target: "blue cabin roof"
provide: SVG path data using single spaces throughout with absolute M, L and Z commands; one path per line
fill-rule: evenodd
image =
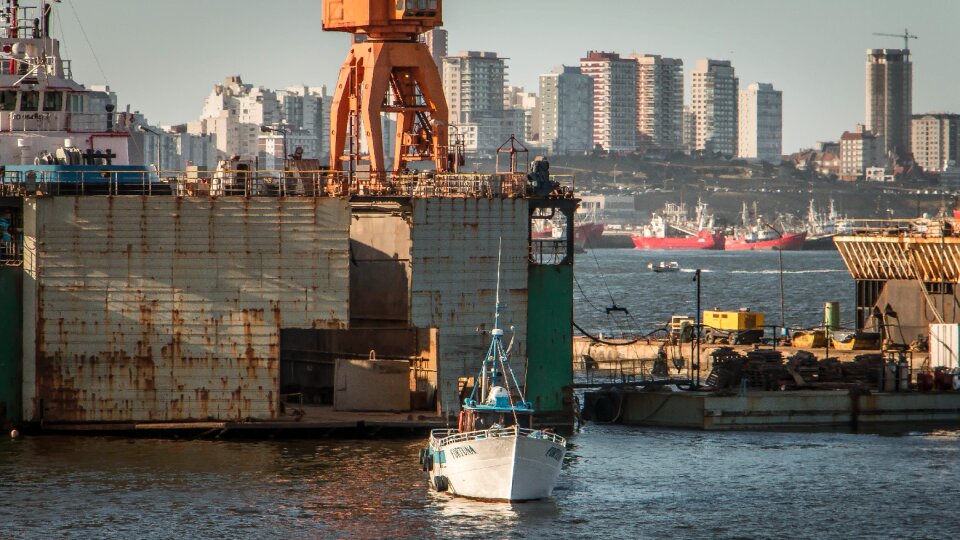
M 23 183 L 27 178 L 28 173 L 34 173 L 37 177 L 31 180 L 37 182 L 71 184 L 96 184 L 100 183 L 127 184 L 141 184 L 158 181 L 152 173 L 152 169 L 146 166 L 124 165 L 6 165 L 6 182 Z

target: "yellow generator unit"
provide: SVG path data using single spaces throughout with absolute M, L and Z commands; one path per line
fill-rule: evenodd
M 745 309 L 737 311 L 704 311 L 703 316 L 703 327 L 733 332 L 739 332 L 751 330 L 762 330 L 765 323 L 765 319 L 764 314 L 751 312 Z

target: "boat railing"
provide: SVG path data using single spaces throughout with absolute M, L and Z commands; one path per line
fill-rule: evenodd
M 439 447 L 460 442 L 475 440 L 508 437 L 524 437 L 547 440 L 560 445 L 566 446 L 566 439 L 558 434 L 549 431 L 524 428 L 516 426 L 509 427 L 465 432 L 449 429 L 432 430 L 431 437 Z
M 346 173 L 321 170 L 219 170 L 215 171 L 197 170 L 174 171 L 136 170 L 112 170 L 108 164 L 99 170 L 82 170 L 70 169 L 5 171 L 0 178 L 0 193 L 7 196 L 40 195 L 174 195 L 182 197 L 225 196 L 264 197 L 392 197 L 415 198 L 511 198 L 528 196 L 526 178 L 476 174 L 390 175 L 376 181 L 358 176 L 351 177 Z M 572 197 L 572 192 L 558 191 L 556 197 Z
M 85 113 L 62 111 L 47 111 L 41 108 L 36 111 L 7 111 L 0 113 L 0 132 L 19 133 L 54 131 L 65 131 L 73 133 L 105 133 L 127 135 L 131 127 L 132 115 L 125 113 Z

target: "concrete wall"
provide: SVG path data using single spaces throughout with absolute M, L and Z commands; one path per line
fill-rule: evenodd
M 350 207 L 340 199 L 266 199 L 222 198 L 216 200 L 137 196 L 32 198 L 25 201 L 24 322 L 24 419 L 53 422 L 166 421 L 197 419 L 275 418 L 278 413 L 280 328 L 346 328 L 348 317 Z
M 525 366 L 526 336 L 528 252 L 528 202 L 521 199 L 418 199 L 413 201 L 411 312 L 411 323 L 417 328 L 439 328 L 439 397 L 443 413 L 459 411 L 458 377 L 477 375 L 490 337 L 479 333 L 476 328 L 483 326 L 488 332 L 492 327 L 495 307 L 498 249 L 502 239 L 501 297 L 503 304 L 501 324 L 508 338 L 513 335 L 516 339 L 511 355 L 517 375 L 522 384 Z

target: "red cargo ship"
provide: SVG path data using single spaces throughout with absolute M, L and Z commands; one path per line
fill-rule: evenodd
M 660 214 L 655 214 L 648 225 L 644 226 L 641 233 L 631 236 L 636 249 L 653 250 L 723 250 L 726 238 L 723 232 L 713 232 L 713 216 L 707 212 L 707 205 L 698 200 L 696 212 L 696 219 L 692 221 L 688 219 L 685 205 L 668 203 Z
M 732 251 L 753 250 L 775 250 L 780 249 L 788 251 L 794 251 L 802 249 L 807 236 L 806 232 L 784 234 L 781 239 L 771 232 L 769 235 L 757 235 L 752 233 L 732 239 L 726 242 L 724 249 Z
M 647 237 L 640 235 L 633 235 L 632 238 L 634 244 L 637 249 L 651 250 L 723 250 L 726 242 L 724 233 L 714 233 L 710 231 L 703 230 L 694 236 L 678 237 Z

